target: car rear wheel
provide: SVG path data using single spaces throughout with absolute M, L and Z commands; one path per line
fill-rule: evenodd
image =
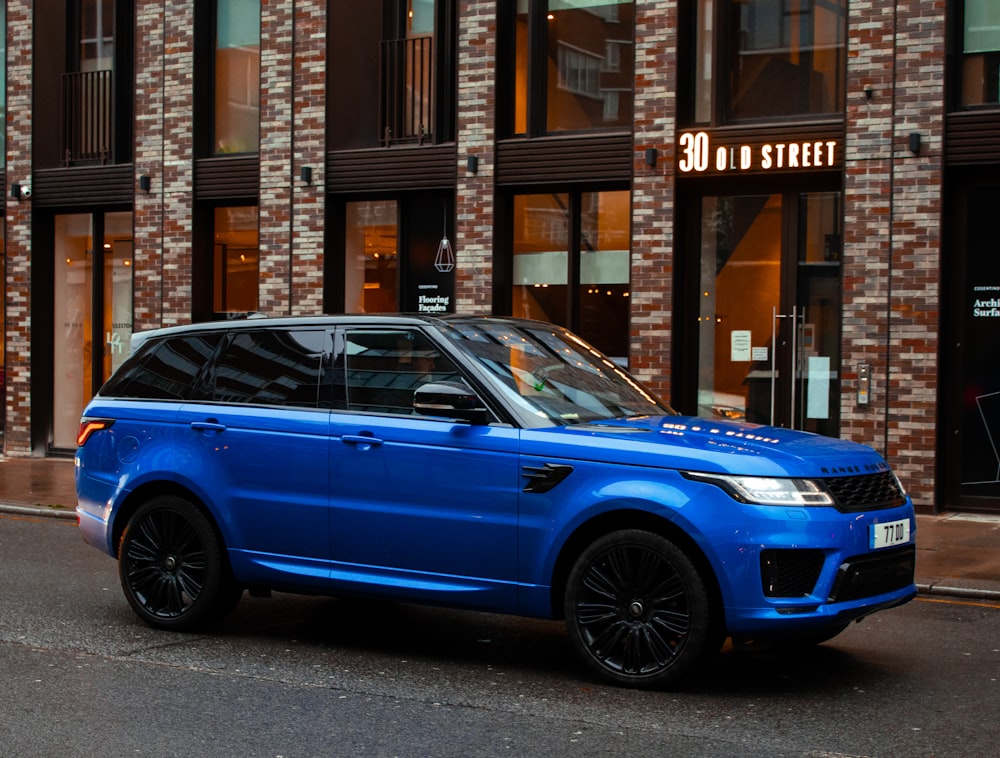
M 119 575 L 125 595 L 137 615 L 153 627 L 177 631 L 191 631 L 219 619 L 235 606 L 241 594 L 232 581 L 221 543 L 209 521 L 200 510 L 187 500 L 174 496 L 161 496 L 147 502 L 132 515 L 122 535 L 119 554 Z
M 721 638 L 706 583 L 688 556 L 675 544 L 662 536 L 641 530 L 625 530 L 606 535 L 593 543 L 582 553 L 570 573 L 565 594 L 565 610 L 569 635 L 573 646 L 592 670 L 614 683 L 635 687 L 654 687 L 677 683 L 708 657 L 719 652 Z

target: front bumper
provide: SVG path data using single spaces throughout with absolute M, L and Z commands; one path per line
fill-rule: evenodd
M 909 601 L 917 594 L 914 582 L 916 521 L 910 500 L 898 507 L 861 513 L 842 513 L 831 507 L 793 508 L 741 505 L 739 519 L 717 525 L 707 537 L 722 592 L 727 630 L 731 635 L 752 636 L 805 633 L 854 620 Z M 872 548 L 872 527 L 901 521 L 909 521 L 909 540 L 886 548 Z

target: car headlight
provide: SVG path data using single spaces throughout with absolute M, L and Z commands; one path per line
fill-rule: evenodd
M 686 478 L 715 485 L 721 488 L 739 502 L 766 505 L 793 506 L 834 506 L 834 501 L 830 493 L 816 481 L 808 479 L 743 476 L 694 472 L 682 472 Z

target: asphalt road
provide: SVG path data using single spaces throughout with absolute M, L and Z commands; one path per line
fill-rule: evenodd
M 269 599 L 245 598 L 233 616 L 210 635 L 182 635 L 152 631 L 133 618 L 118 585 L 115 562 L 83 544 L 72 522 L 0 515 L 0 756 L 437 756 L 552 755 L 791 756 L 975 756 L 996 754 L 996 703 L 1000 701 L 1000 605 L 924 598 L 851 627 L 833 642 L 798 655 L 751 655 L 726 649 L 714 668 L 681 692 L 635 692 L 593 682 L 572 655 L 561 624 L 401 605 L 279 595 Z

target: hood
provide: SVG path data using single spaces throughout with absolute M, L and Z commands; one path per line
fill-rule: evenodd
M 565 452 L 561 457 L 619 464 L 731 474 L 820 478 L 883 472 L 890 467 L 873 448 L 853 442 L 800 431 L 751 424 L 681 416 L 627 418 L 553 428 L 525 430 L 522 439 L 522 453 L 552 458 L 554 444 Z

